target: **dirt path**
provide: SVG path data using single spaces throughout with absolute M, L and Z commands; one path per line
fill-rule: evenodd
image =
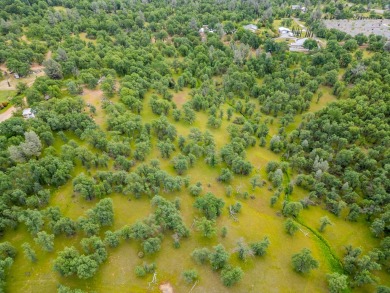
M 103 91 L 99 89 L 96 90 L 84 89 L 82 97 L 86 104 L 94 105 L 96 109 L 96 113 L 93 117 L 94 121 L 100 126 L 103 126 L 105 119 L 104 120 L 105 115 L 104 111 L 101 106 L 102 106 Z M 86 107 L 86 111 L 90 111 L 88 107 Z
M 2 113 L 0 113 L 0 123 L 12 117 L 13 111 L 14 113 L 15 108 L 16 107 L 12 106 L 4 112 Z
M 47 54 L 45 59 L 47 60 L 52 58 L 52 52 L 50 49 Z

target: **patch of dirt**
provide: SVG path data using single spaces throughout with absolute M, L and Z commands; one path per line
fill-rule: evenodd
M 13 111 L 14 113 L 15 108 L 16 107 L 12 106 L 5 111 L 6 112 L 0 113 L 0 123 L 12 117 Z
M 26 85 L 30 87 L 34 82 L 37 77 L 43 76 L 46 74 L 42 71 L 44 70 L 38 69 L 42 66 L 36 65 L 36 69 L 35 70 L 32 66 L 32 70 L 40 71 L 39 72 L 30 74 L 29 76 L 17 79 L 12 74 L 8 76 L 8 80 L 6 77 L 4 80 L 0 81 L 0 90 L 15 90 L 18 82 L 22 82 L 28 84 Z M 4 67 L 0 66 L 0 68 L 4 73 Z
M 103 109 L 101 108 L 103 95 L 103 91 L 99 89 L 93 90 L 84 88 L 83 92 L 82 97 L 85 102 L 88 106 L 88 104 L 95 106 L 96 110 L 96 115 L 92 116 L 94 120 L 97 124 L 101 126 L 104 122 L 104 116 L 105 114 Z M 84 109 L 88 112 L 89 112 L 89 106 Z
M 162 293 L 174 293 L 174 291 L 172 285 L 169 283 L 164 283 L 160 285 L 159 288 Z
M 50 49 L 46 55 L 45 59 L 47 60 L 52 58 L 52 52 Z
M 32 72 L 33 71 L 43 70 L 44 68 L 44 66 L 37 63 L 33 63 L 30 68 L 31 68 Z
M 26 35 L 23 35 L 21 38 L 21 40 L 25 41 L 27 44 L 31 44 L 31 41 L 27 39 Z
M 188 92 L 186 91 L 180 91 L 182 92 L 174 93 L 172 101 L 173 100 L 176 104 L 178 109 L 181 109 L 183 105 L 188 99 Z

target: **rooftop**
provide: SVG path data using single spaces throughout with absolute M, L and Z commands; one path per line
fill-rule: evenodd
M 257 30 L 258 28 L 256 25 L 252 24 L 247 24 L 249 25 L 246 25 L 245 24 L 244 29 L 253 30 Z

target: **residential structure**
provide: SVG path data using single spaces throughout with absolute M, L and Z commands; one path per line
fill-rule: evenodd
M 280 36 L 287 37 L 285 36 L 289 36 L 292 37 L 293 35 L 292 31 L 288 28 L 283 27 L 279 27 L 278 31 L 279 31 Z
M 303 47 L 304 43 L 308 38 L 303 38 L 301 39 L 297 39 L 293 44 L 292 42 L 289 46 L 289 50 L 292 51 L 306 52 L 309 51 L 309 50 Z
M 252 24 L 248 24 L 248 25 L 243 26 L 243 28 L 250 31 L 255 32 L 259 29 L 258 28 L 256 25 Z
M 25 119 L 34 118 L 35 116 L 35 115 L 32 110 L 31 108 L 26 108 L 28 109 L 24 109 L 22 114 Z

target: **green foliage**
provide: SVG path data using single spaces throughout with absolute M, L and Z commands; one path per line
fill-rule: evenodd
M 22 244 L 22 247 L 25 257 L 32 262 L 36 262 L 37 261 L 37 257 L 35 252 L 32 248 L 29 243 L 26 242 Z
M 320 220 L 320 226 L 319 231 L 322 232 L 324 231 L 326 226 L 328 225 L 332 225 L 332 223 L 327 216 L 323 216 L 325 217 L 321 217 Z
M 44 67 L 45 66 L 44 70 L 47 75 L 48 76 L 53 79 L 61 79 L 63 76 L 61 65 L 59 63 L 52 59 L 49 59 L 43 62 Z
M 210 220 L 214 220 L 221 215 L 222 210 L 225 204 L 223 200 L 216 197 L 214 194 L 210 193 L 206 193 L 203 197 L 199 197 L 195 200 L 194 207 L 200 210 L 204 214 L 206 218 Z
M 318 45 L 316 40 L 312 39 L 306 39 L 304 42 L 303 47 L 307 49 L 312 50 L 319 47 L 318 46 Z
M 303 250 L 298 253 L 294 254 L 292 257 L 292 264 L 295 271 L 299 273 L 307 273 L 313 269 L 315 269 L 319 267 L 318 261 L 313 258 L 309 249 L 305 248 Z
M 329 287 L 329 291 L 332 293 L 337 293 L 345 291 L 348 287 L 348 277 L 345 275 L 344 275 L 337 273 L 327 274 L 328 283 Z
M 283 209 L 283 215 L 286 216 L 298 217 L 298 216 L 300 212 L 303 208 L 302 204 L 299 202 L 289 202 L 287 203 L 286 203 Z
M 33 157 L 37 157 L 41 154 L 42 146 L 41 142 L 37 134 L 33 131 L 30 131 L 25 133 L 25 142 L 17 146 L 12 145 L 8 149 L 11 159 L 15 161 L 16 162 L 24 162 L 28 160 Z
M 196 263 L 200 264 L 204 264 L 208 261 L 211 254 L 211 252 L 206 248 L 197 248 L 199 249 L 195 249 L 192 253 L 191 256 L 194 260 Z
M 191 270 L 184 271 L 182 274 L 183 279 L 184 279 L 187 284 L 191 284 L 198 280 L 199 279 L 199 275 L 197 271 L 195 269 L 191 269 Z
M 251 243 L 250 246 L 251 250 L 252 250 L 254 255 L 257 256 L 261 256 L 265 255 L 269 245 L 270 245 L 270 241 L 269 241 L 268 237 L 264 237 L 264 239 L 258 242 Z
M 221 171 L 221 175 L 216 179 L 221 182 L 228 183 L 233 179 L 233 173 L 227 168 L 223 168 Z
M 222 244 L 218 244 L 218 245 L 213 247 L 214 251 L 209 254 L 209 258 L 211 266 L 213 270 L 218 270 L 224 268 L 224 267 L 227 263 L 230 257 L 230 254 L 227 252 Z
M 229 267 L 231 266 L 224 268 L 221 272 L 221 280 L 224 286 L 228 287 L 232 287 L 234 285 L 242 279 L 244 273 L 242 269 L 239 267 Z
M 88 217 L 101 226 L 110 226 L 113 224 L 114 214 L 113 207 L 113 203 L 112 199 L 108 198 L 106 198 L 99 201 L 94 208 L 88 210 L 87 215 Z
M 196 221 L 196 228 L 200 231 L 202 232 L 203 236 L 207 238 L 211 238 L 215 236 L 216 234 L 215 221 L 213 220 L 209 220 L 205 217 L 202 217 L 202 218 Z
M 299 230 L 298 226 L 293 219 L 289 218 L 285 221 L 284 226 L 284 228 L 287 233 L 292 236 L 293 235 Z
M 37 233 L 37 237 L 33 240 L 39 245 L 40 245 L 43 250 L 49 252 L 53 251 L 54 247 L 54 237 L 56 237 L 52 234 L 48 234 L 44 231 L 42 231 Z
M 254 256 L 254 252 L 252 248 L 246 244 L 245 240 L 242 238 L 241 238 L 237 241 L 237 245 L 234 249 L 234 252 L 237 252 L 239 260 L 246 261 L 248 257 Z
M 14 82 L 14 72 L 24 79 L 16 87 L 17 95 L 9 101 L 17 108 L 32 107 L 36 118 L 22 119 L 19 111 L 0 125 L 0 231 L 5 241 L 11 238 L 9 231 L 25 229 L 47 249 L 51 250 L 50 239 L 58 235 L 56 242 L 80 232 L 90 238 L 81 241 L 82 252 L 70 250 L 67 257 L 58 256 L 55 263 L 60 274 L 86 279 L 92 277 L 107 256 L 105 247 L 118 247 L 120 238 L 137 241 L 153 254 L 169 232 L 175 247 L 179 247 L 181 238 L 190 236 L 183 220 L 191 211 L 186 198 L 171 203 L 163 197 L 178 197 L 184 183 L 192 195 L 200 198 L 190 200 L 201 213 L 198 229 L 207 237 L 214 237 L 216 221 L 223 211 L 224 201 L 200 196 L 203 191 L 218 190 L 235 177 L 236 195 L 248 199 L 249 191 L 238 187 L 250 185 L 253 190 L 263 185 L 263 179 L 251 172 L 269 159 L 264 148 L 269 140 L 269 149 L 283 161 L 267 165 L 268 179 L 273 186 L 271 206 L 283 204 L 283 215 L 296 219 L 302 209 L 315 204 L 352 222 L 366 223 L 381 245 L 363 255 L 360 250 L 350 248 L 342 262 L 352 287 L 376 282 L 375 270 L 389 268 L 388 154 L 389 146 L 388 108 L 390 76 L 389 42 L 382 36 L 359 34 L 353 37 L 337 29 L 326 29 L 321 18 L 348 19 L 367 11 L 361 0 L 346 6 L 339 2 L 306 3 L 307 12 L 303 13 L 273 0 L 265 3 L 217 1 L 184 2 L 138 1 L 18 1 L 0 0 L 0 62 L 12 76 L 0 75 Z M 283 26 L 292 27 L 292 16 L 300 19 L 315 37 L 326 39 L 326 48 L 317 48 L 316 40 L 307 40 L 304 46 L 313 50 L 311 54 L 289 53 L 287 43 L 273 39 L 274 19 L 281 20 Z M 105 230 L 114 222 L 113 205 L 108 197 L 114 194 L 128 198 L 131 212 L 133 198 L 152 197 L 152 214 L 114 232 Z M 59 209 L 45 208 L 55 202 L 64 212 L 78 201 L 74 196 L 90 201 L 102 200 L 76 221 L 61 214 Z M 15 256 L 8 244 L 4 244 L 0 263 L 1 289 L 13 290 L 22 277 L 17 273 L 15 282 L 5 285 L 5 275 Z M 241 259 L 248 258 L 248 251 L 263 255 L 269 243 L 263 241 L 241 245 Z M 160 154 L 163 159 L 170 159 L 178 175 L 189 174 L 202 182 L 189 186 L 190 179 L 171 175 L 165 160 L 160 164 L 152 159 Z M 332 275 L 329 279 L 330 290 L 343 291 L 345 276 Z M 104 96 L 100 102 L 99 91 L 88 93 L 89 111 L 80 95 L 85 87 L 103 90 Z M 292 218 L 285 221 L 286 233 L 293 234 L 299 228 Z M 227 277 L 221 276 L 224 284 L 230 287 L 234 269 L 225 264 Z M 288 201 L 297 196 L 294 184 L 304 189 L 307 196 L 296 202 Z M 241 27 L 255 20 L 260 28 L 255 34 Z M 22 248 L 28 260 L 34 260 L 32 248 L 27 244 Z M 236 214 L 242 205 L 229 201 L 229 211 Z M 322 232 L 329 223 L 328 219 L 321 219 L 318 229 Z M 0 109 L 9 95 L 7 91 L 1 94 Z M 374 0 L 368 8 L 377 8 L 384 4 Z M 41 77 L 37 64 L 44 64 L 45 76 Z M 203 24 L 214 32 L 198 33 Z M 231 197 L 234 188 L 226 186 L 226 195 Z M 364 45 L 373 53 L 368 54 L 357 45 Z M 71 177 L 74 194 L 67 188 Z M 60 286 L 59 291 L 70 292 L 74 290 Z M 92 236 L 103 233 L 104 241 Z M 222 228 L 221 236 L 226 237 L 227 229 Z M 188 129 L 188 125 L 195 125 L 201 129 Z M 104 115 L 95 108 L 104 107 Z M 219 178 L 213 184 L 211 174 Z M 140 270 L 147 274 L 146 265 Z M 372 11 L 370 17 L 379 17 Z
M 192 196 L 196 196 L 200 195 L 203 189 L 202 186 L 201 182 L 197 182 L 196 184 L 190 186 L 189 188 L 189 192 Z
M 143 246 L 143 248 L 146 254 L 153 254 L 159 251 L 161 247 L 161 242 L 160 238 L 154 237 L 156 238 L 150 238 L 144 241 Z
M 105 234 L 105 238 L 104 240 L 107 245 L 112 248 L 114 248 L 118 246 L 120 241 L 120 236 L 119 232 L 115 231 L 115 232 L 110 231 L 106 231 Z

